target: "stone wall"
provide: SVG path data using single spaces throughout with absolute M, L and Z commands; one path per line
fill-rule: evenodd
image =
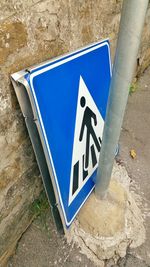
M 118 25 L 120 18 L 121 1 L 117 0 L 33 0 L 4 0 L 0 2 L 0 265 L 3 266 L 4 262 L 12 252 L 15 246 L 17 241 L 32 219 L 33 215 L 30 211 L 30 205 L 39 194 L 42 189 L 42 185 L 40 176 L 31 145 L 18 103 L 13 89 L 10 83 L 10 74 L 29 66 L 73 50 L 101 39 L 109 37 L 111 42 L 112 55 L 114 55 Z M 150 64 L 150 8 L 147 15 L 142 41 L 141 47 L 137 61 L 137 68 L 139 74 Z

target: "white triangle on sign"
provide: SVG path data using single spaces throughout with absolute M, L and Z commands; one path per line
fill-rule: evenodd
M 71 169 L 70 178 L 69 201 L 69 206 L 87 181 L 91 176 L 98 166 L 98 162 L 100 151 L 102 135 L 104 125 L 104 121 L 90 93 L 89 92 L 87 87 L 82 77 L 80 76 L 78 97 L 77 106 L 75 128 L 73 148 Z

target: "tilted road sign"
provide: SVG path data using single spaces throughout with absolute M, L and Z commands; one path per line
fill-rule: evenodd
M 94 188 L 95 184 L 94 179 L 95 179 L 102 139 L 102 135 L 104 124 L 111 74 L 110 49 L 108 40 L 104 40 L 72 53 L 42 64 L 26 71 L 17 73 L 11 76 L 17 82 L 20 78 L 20 83 L 25 85 L 33 113 L 33 119 L 37 126 L 48 168 L 52 182 L 56 198 L 56 202 L 64 227 L 69 227 L 69 226 L 84 203 Z M 48 186 L 43 178 L 48 197 L 49 195 Z

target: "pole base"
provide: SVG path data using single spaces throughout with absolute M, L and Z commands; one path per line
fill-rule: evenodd
M 98 200 L 93 193 L 89 198 L 81 210 L 77 218 L 74 222 L 70 229 L 70 232 L 66 232 L 67 240 L 76 242 L 81 249 L 82 253 L 86 254 L 88 258 L 95 262 L 96 265 L 103 267 L 106 260 L 113 261 L 114 265 L 120 257 L 124 257 L 126 253 L 128 247 L 136 247 L 140 245 L 144 242 L 145 238 L 145 229 L 143 225 L 143 221 L 141 213 L 139 209 L 129 191 L 130 178 L 128 176 L 125 168 L 117 165 L 115 165 L 113 172 L 113 177 L 111 180 L 109 190 L 106 198 L 102 200 Z

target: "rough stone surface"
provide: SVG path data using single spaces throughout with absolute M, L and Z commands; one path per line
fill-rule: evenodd
M 97 199 L 93 193 L 88 200 L 86 202 L 83 210 L 82 208 L 79 214 L 78 219 L 80 226 L 84 231 L 89 233 L 92 235 L 97 236 L 95 235 L 106 237 L 112 236 L 116 234 L 116 232 L 121 231 L 124 229 L 125 225 L 125 219 L 124 217 L 126 205 L 126 194 L 124 190 L 120 184 L 115 180 L 112 180 L 110 184 L 109 193 L 107 197 L 107 198 L 102 201 L 97 200 Z
M 4 0 L 0 2 L 0 152 L 0 236 L 2 237 L 0 241 L 0 261 L 8 256 L 13 249 L 17 240 L 26 228 L 32 218 L 29 212 L 29 206 L 38 195 L 42 188 L 41 182 L 32 149 L 16 97 L 9 78 L 10 73 L 20 70 L 29 66 L 73 50 L 92 42 L 109 37 L 111 42 L 112 58 L 114 54 L 122 1 L 110 0 L 99 1 L 87 0 L 74 1 L 62 0 L 40 0 L 14 0 L 10 1 Z M 150 61 L 150 7 L 147 13 L 146 21 L 143 33 L 141 48 L 139 52 L 139 56 L 137 61 L 138 73 L 142 72 L 146 68 Z
M 18 50 L 27 45 L 27 32 L 24 24 L 21 22 L 13 21 L 15 22 L 5 23 L 5 22 L 0 25 L 0 64 L 3 64 L 10 54 L 14 52 L 16 50 Z M 19 39 L 18 37 L 19 35 Z
M 115 164 L 112 175 L 112 179 L 111 181 L 107 198 L 103 200 L 97 200 L 93 193 L 89 198 L 82 209 L 68 232 L 66 233 L 67 239 L 69 243 L 72 241 L 76 243 L 84 254 L 98 266 L 102 267 L 105 266 L 105 262 L 109 260 L 113 261 L 113 264 L 117 262 L 119 258 L 125 257 L 128 248 L 134 248 L 140 246 L 145 240 L 145 230 L 143 222 L 143 218 L 140 210 L 136 203 L 140 204 L 139 203 L 139 199 L 135 201 L 129 189 L 130 180 L 124 167 L 119 166 Z

